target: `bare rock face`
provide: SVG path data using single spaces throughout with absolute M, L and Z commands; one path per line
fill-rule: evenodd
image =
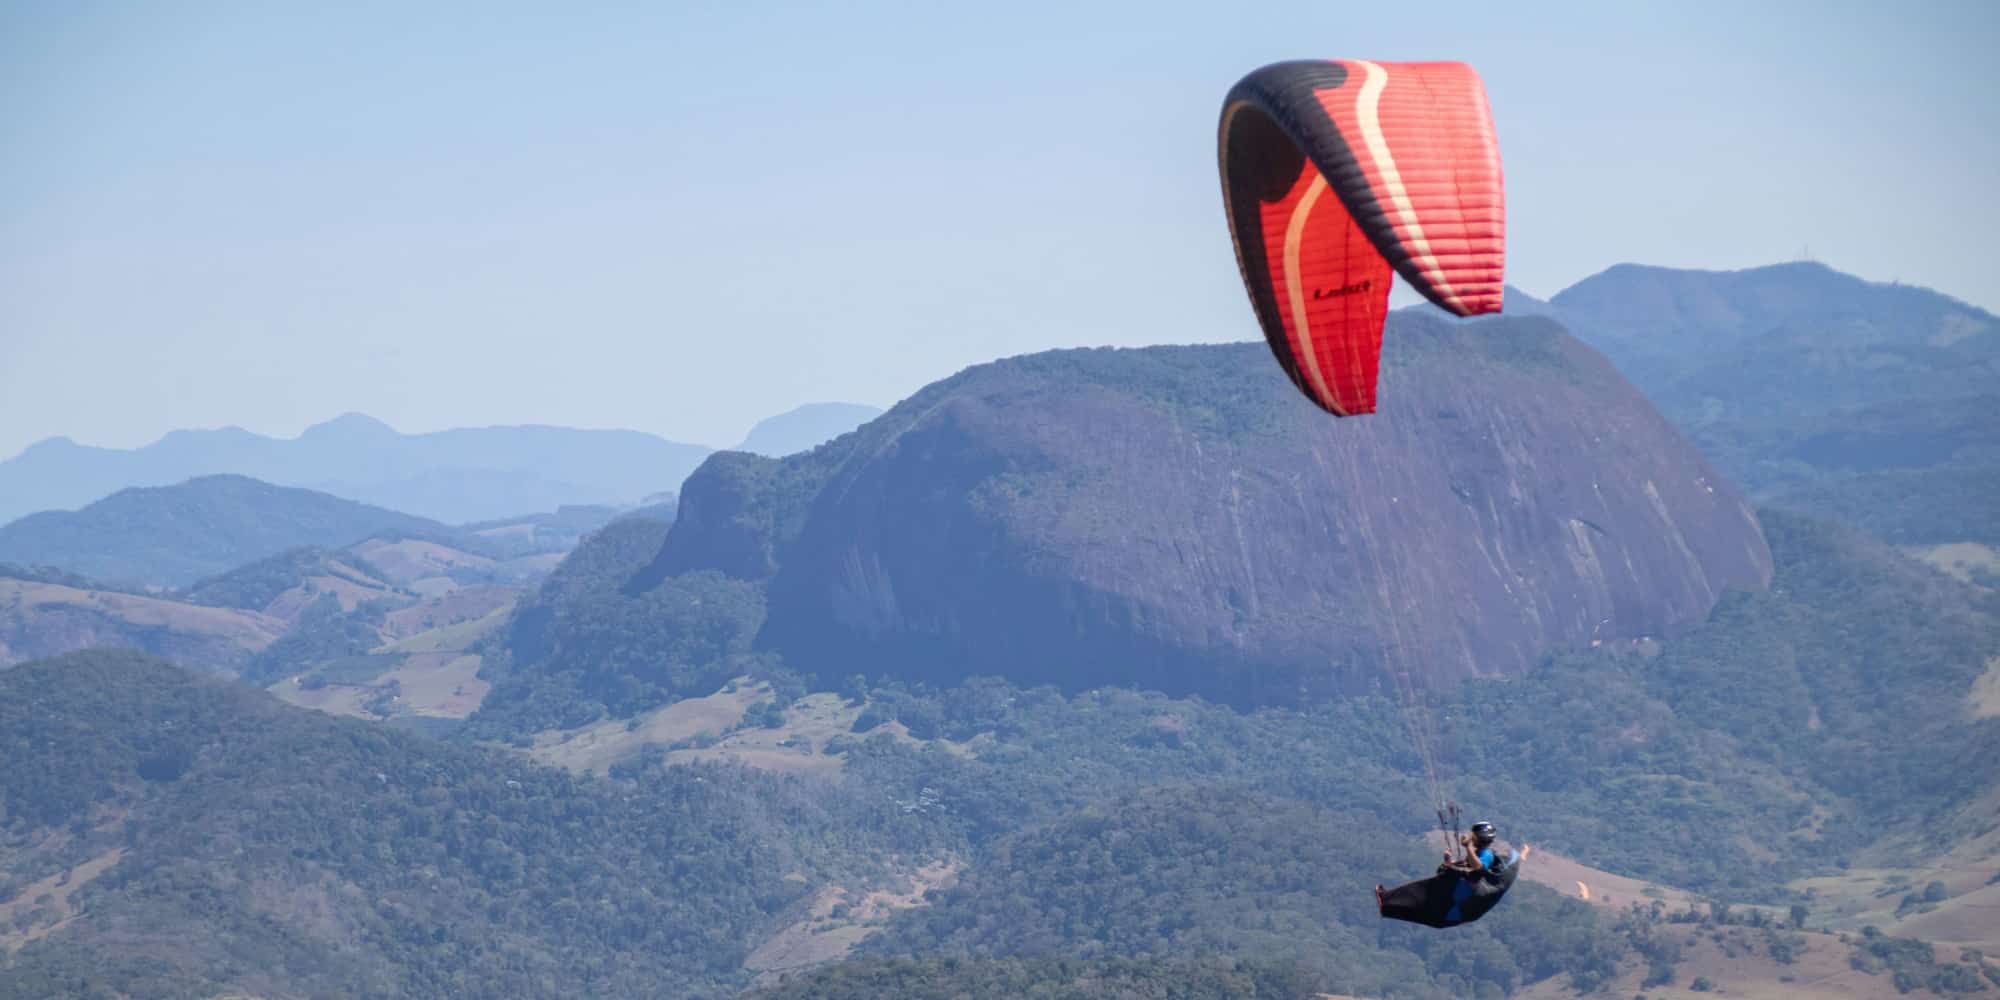
M 683 485 L 676 516 L 677 529 L 670 532 L 665 546 L 636 582 L 638 589 L 648 589 L 666 577 L 693 569 L 715 569 L 737 579 L 764 580 L 776 571 L 777 534 L 767 508 L 782 464 L 776 460 L 744 452 L 720 452 L 710 458 Z
M 903 675 L 943 682 L 984 673 L 1075 688 L 1122 683 L 1243 703 L 1288 703 L 1384 686 L 1400 676 L 1427 683 L 1524 671 L 1550 649 L 1665 632 L 1702 619 L 1725 589 L 1767 586 L 1772 559 L 1748 504 L 1601 357 L 1545 318 L 1500 319 L 1464 324 L 1402 312 L 1391 317 L 1379 414 L 1342 421 L 1318 412 L 1287 383 L 1261 345 L 1063 351 L 986 364 L 934 385 L 855 433 L 783 464 L 787 496 L 744 505 L 740 490 L 704 490 L 697 472 L 666 550 L 677 571 L 701 566 L 693 533 L 703 524 L 745 524 L 737 512 L 696 510 L 708 499 L 766 511 L 802 509 L 802 517 L 749 517 L 771 528 L 770 613 L 760 642 L 809 671 Z

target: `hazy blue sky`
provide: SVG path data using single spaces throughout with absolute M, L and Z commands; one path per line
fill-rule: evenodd
M 131 447 L 173 428 L 233 425 L 282 436 L 346 410 L 363 410 L 407 431 L 505 422 L 629 427 L 713 445 L 732 445 L 756 419 L 814 399 L 885 404 L 973 362 L 1059 346 L 1241 340 L 1258 336 L 1230 254 L 1215 171 L 1213 126 L 1223 93 L 1245 71 L 1282 58 L 1466 59 L 1488 82 L 1509 182 L 1510 281 L 1542 297 L 1618 261 L 1730 269 L 1811 255 L 1864 278 L 1922 283 L 1992 310 L 1999 306 L 2000 158 L 2000 4 L 1608 4 L 1156 3 L 446 5 L 0 2 L 0 458 L 46 435 Z

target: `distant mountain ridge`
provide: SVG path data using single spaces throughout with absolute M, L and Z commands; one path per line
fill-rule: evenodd
M 477 550 L 482 545 L 477 537 L 431 520 L 307 490 L 276 486 L 242 476 L 220 475 L 197 478 L 174 486 L 125 489 L 76 511 L 45 511 L 0 526 L 0 562 L 53 567 L 109 582 L 177 587 L 301 546 L 336 548 L 376 536 L 440 539 Z
M 2000 540 L 2000 448 L 2000 317 L 1923 287 L 1866 281 L 1816 263 L 1797 262 L 1735 271 L 1698 271 L 1620 264 L 1554 295 L 1553 314 L 1577 336 L 1603 352 L 1726 472 L 1761 502 L 1846 518 L 1891 541 L 1906 543 Z
M 505 426 L 404 434 L 369 416 L 351 413 L 308 428 L 295 439 L 270 438 L 233 427 L 216 430 L 178 430 L 145 447 L 127 450 L 84 446 L 62 437 L 42 441 L 0 464 L 0 522 L 43 510 L 71 510 L 127 487 L 169 485 L 207 474 L 237 474 L 281 485 L 308 488 L 449 523 L 495 520 L 573 504 L 632 504 L 649 495 L 673 490 L 712 449 L 630 430 L 585 430 L 546 426 Z
M 310 491 L 233 476 L 210 476 L 171 486 L 128 488 L 76 512 L 42 511 L 0 528 L 0 665 L 90 648 L 136 648 L 200 669 L 238 674 L 260 683 L 276 675 L 313 679 L 320 665 L 340 661 L 329 676 L 344 685 L 387 674 L 391 683 L 416 676 L 388 673 L 394 668 L 448 667 L 468 675 L 479 658 L 452 664 L 470 633 L 426 640 L 412 655 L 373 655 L 374 648 L 428 628 L 455 626 L 511 605 L 517 589 L 541 577 L 584 537 L 622 518 L 662 526 L 671 516 L 671 503 L 627 512 L 608 507 L 569 507 L 550 513 L 457 527 Z M 473 705 L 481 688 L 467 682 L 463 698 L 385 701 L 400 710 Z
M 777 458 L 808 450 L 853 430 L 884 412 L 881 408 L 867 405 L 836 402 L 808 403 L 757 423 L 735 450 Z
M 1920 286 L 1869 282 L 1818 263 L 1796 262 L 1732 271 L 1703 271 L 1621 264 L 1578 282 L 1551 298 L 1552 309 L 1647 391 L 1669 390 L 1664 401 L 1678 406 L 1697 394 L 1732 408 L 1824 412 L 1907 398 L 1923 393 L 1951 396 L 1988 389 L 1993 364 L 2000 359 L 2000 320 L 1980 309 Z

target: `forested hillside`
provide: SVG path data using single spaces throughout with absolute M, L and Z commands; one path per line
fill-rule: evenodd
M 824 879 L 868 877 L 893 852 L 926 850 L 932 838 L 862 789 L 841 790 L 737 770 L 690 768 L 651 772 L 621 788 L 583 780 L 494 752 L 458 749 L 359 722 L 331 719 L 131 653 L 81 653 L 0 672 L 0 805 L 4 805 L 0 941 L 17 950 L 0 968 L 0 996 L 207 997 L 230 991 L 267 995 L 484 996 L 726 996 L 747 981 L 742 958 L 778 915 Z M 848 831 L 874 831 L 858 845 Z

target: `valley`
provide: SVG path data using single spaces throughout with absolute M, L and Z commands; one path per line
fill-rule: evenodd
M 1382 414 L 1333 424 L 1295 395 L 1258 344 L 1047 352 L 972 367 L 807 448 L 771 428 L 763 454 L 715 453 L 666 498 L 448 524 L 229 475 L 130 489 L 0 531 L 0 995 L 757 996 L 1154 995 L 1168 983 L 1199 996 L 1859 997 L 2000 992 L 2000 773 L 2000 622 L 1989 543 L 1965 503 L 1859 518 L 1799 498 L 1874 474 L 1784 465 L 1807 431 L 1744 414 L 1697 426 L 1603 361 L 1641 344 L 1607 317 L 1629 275 L 1615 274 L 1528 317 L 1451 324 L 1416 311 L 1391 318 Z M 1536 852 L 1494 914 L 1445 936 L 1380 921 L 1366 890 L 1425 874 L 1436 861 L 1432 799 L 1442 793 Z M 1925 480 L 1980 474 L 1973 449 L 1926 452 Z M 1694 394 L 1709 375 L 1651 356 L 1624 361 Z M 1942 351 L 1983 351 L 1989 331 L 1960 322 Z M 1699 273 L 1668 276 L 1678 295 L 1711 302 Z M 1957 397 L 1909 419 L 1951 427 Z

